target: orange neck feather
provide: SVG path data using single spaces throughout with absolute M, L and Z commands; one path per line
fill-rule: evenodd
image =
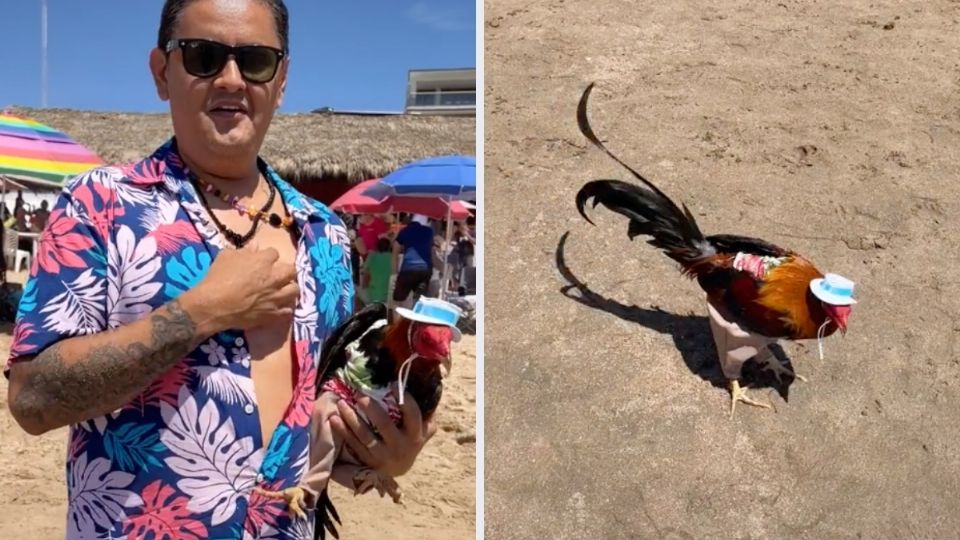
M 413 352 L 410 346 L 408 334 L 412 321 L 401 317 L 397 322 L 388 326 L 383 339 L 382 346 L 386 348 L 398 364 L 397 367 L 410 356 Z
M 758 303 L 770 309 L 783 313 L 783 321 L 793 329 L 802 338 L 815 338 L 819 327 L 827 318 L 819 302 L 810 300 L 809 287 L 810 281 L 816 278 L 822 278 L 823 274 L 808 261 L 800 257 L 784 263 L 771 270 L 764 278 L 764 283 L 759 292 Z

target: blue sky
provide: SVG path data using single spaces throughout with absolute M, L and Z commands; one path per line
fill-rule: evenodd
M 368 0 L 349 2 L 322 0 L 286 0 L 291 16 L 291 68 L 283 112 L 302 112 L 325 106 L 343 110 L 402 111 L 408 69 L 476 67 L 476 9 L 474 0 Z M 157 99 L 147 67 L 148 52 L 155 43 L 162 0 L 48 0 L 49 107 L 112 111 L 167 111 L 166 104 Z M 15 105 L 35 107 L 41 106 L 41 0 L 0 0 L 0 107 Z

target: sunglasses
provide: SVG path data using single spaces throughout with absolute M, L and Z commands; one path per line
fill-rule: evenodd
M 258 45 L 230 46 L 215 41 L 200 39 L 171 39 L 164 48 L 168 56 L 176 47 L 181 49 L 184 68 L 192 77 L 209 78 L 218 75 L 223 69 L 230 57 L 234 57 L 243 79 L 255 83 L 265 83 L 271 81 L 275 76 L 281 60 L 286 56 L 285 51 L 273 47 Z

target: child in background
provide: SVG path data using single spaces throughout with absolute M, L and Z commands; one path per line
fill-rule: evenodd
M 361 288 L 357 293 L 364 305 L 378 302 L 386 304 L 388 296 L 389 283 L 391 272 L 391 241 L 386 238 L 380 238 L 376 245 L 376 250 L 368 255 L 362 266 Z

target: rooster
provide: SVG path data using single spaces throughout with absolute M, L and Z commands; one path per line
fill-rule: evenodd
M 657 187 L 609 151 L 593 132 L 587 117 L 587 101 L 594 85 L 590 84 L 583 93 L 578 106 L 577 119 L 581 133 L 642 183 L 638 185 L 617 180 L 594 180 L 583 185 L 576 196 L 576 207 L 585 220 L 593 225 L 584 208 L 592 199 L 594 208 L 599 204 L 630 219 L 627 232 L 629 239 L 642 235 L 650 237 L 648 244 L 658 248 L 679 264 L 683 275 L 694 278 L 706 293 L 712 322 L 721 321 L 713 330 L 728 332 L 743 343 L 750 340 L 759 350 L 779 339 L 796 340 L 821 339 L 838 331 L 845 334 L 850 313 L 855 302 L 852 298 L 853 283 L 841 276 L 821 273 L 810 260 L 793 251 L 760 239 L 733 235 L 703 235 L 687 206 L 679 207 Z M 750 399 L 739 385 L 739 365 L 731 375 L 725 368 L 732 399 L 731 414 L 738 401 L 757 406 L 770 406 Z M 778 377 L 780 372 L 792 373 L 777 361 L 771 365 Z M 718 350 L 722 366 L 728 351 Z M 728 336 L 716 336 L 718 347 Z
M 451 304 L 434 299 L 422 298 L 412 312 L 401 307 L 396 310 L 400 317 L 392 324 L 387 323 L 387 309 L 381 302 L 366 306 L 340 325 L 327 340 L 318 363 L 318 392 L 311 430 L 310 470 L 299 485 L 279 492 L 259 490 L 264 495 L 285 500 L 292 515 L 305 517 L 304 506 L 315 507 L 315 538 L 325 538 L 326 532 L 339 539 L 335 523 L 340 524 L 339 516 L 328 494 L 327 483 L 332 478 L 361 494 L 375 487 L 381 496 L 388 492 L 395 503 L 400 503 L 401 493 L 395 481 L 365 466 L 344 448 L 344 441 L 335 438 L 328 419 L 337 412 L 336 402 L 342 399 L 354 407 L 358 398 L 367 395 L 379 402 L 397 425 L 402 427 L 403 418 L 399 406 L 403 404 L 404 392 L 408 392 L 417 404 L 425 421 L 429 420 L 437 409 L 442 393 L 441 365 L 449 372 L 451 365 L 451 343 L 462 337 L 455 325 L 461 311 Z M 437 319 L 437 312 L 449 314 L 446 320 Z

